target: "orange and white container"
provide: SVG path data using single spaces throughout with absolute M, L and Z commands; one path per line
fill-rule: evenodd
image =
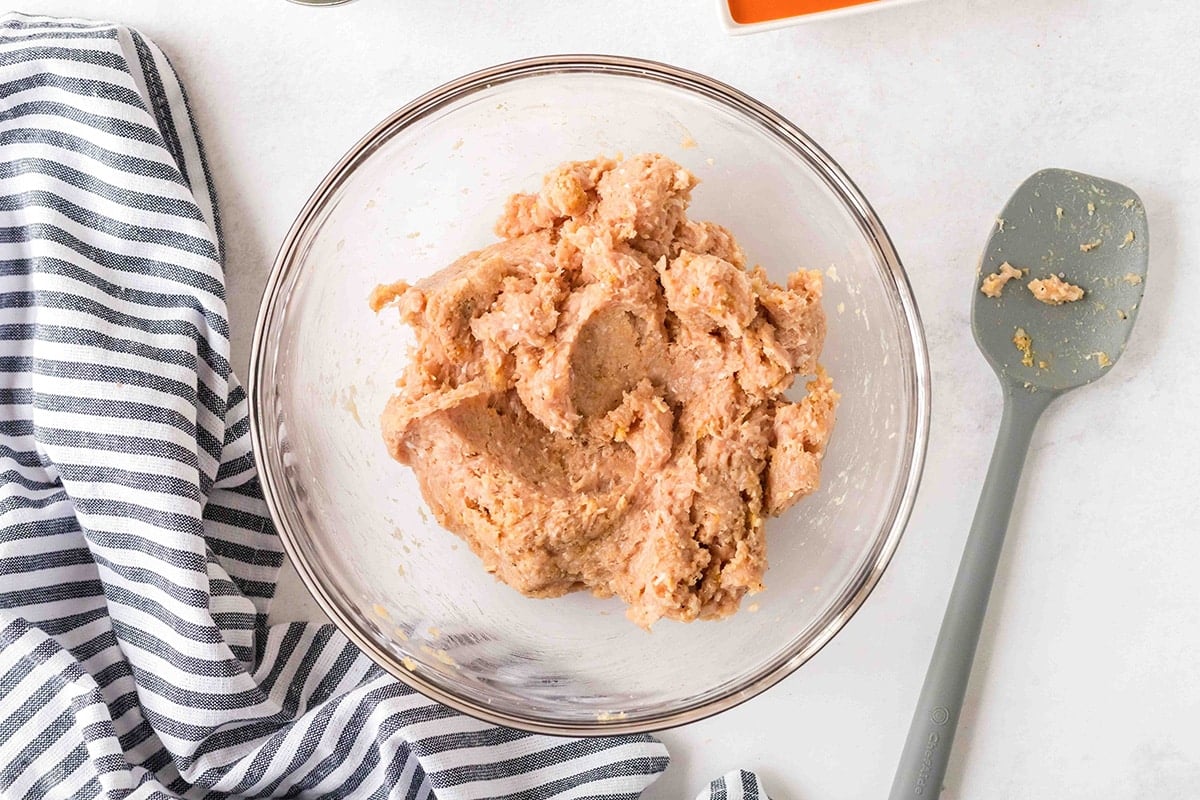
M 841 16 L 913 2 L 918 0 L 717 0 L 722 21 L 731 34 L 743 34 L 775 29 L 815 19 L 822 19 Z

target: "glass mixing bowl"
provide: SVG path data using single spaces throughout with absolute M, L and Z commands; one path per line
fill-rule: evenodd
M 466 76 L 417 99 L 372 130 L 334 167 L 305 206 L 284 242 L 266 290 L 255 334 L 250 383 L 254 448 L 266 497 L 289 555 L 311 592 L 342 631 L 385 669 L 428 696 L 476 717 L 526 730 L 577 735 L 645 731 L 693 721 L 752 697 L 797 669 L 837 633 L 872 590 L 898 543 L 917 489 L 927 439 L 930 398 L 927 355 L 913 294 L 881 222 L 839 166 L 796 127 L 758 102 L 710 78 L 659 64 L 614 57 L 558 56 L 516 62 Z M 663 619 L 650 634 L 626 620 L 621 602 L 580 593 L 553 600 L 527 599 L 487 574 L 468 548 L 431 518 L 411 471 L 388 458 L 377 420 L 414 339 L 393 312 L 374 315 L 367 308 L 367 295 L 378 282 L 418 279 L 495 239 L 491 229 L 509 193 L 538 188 L 541 176 L 562 161 L 644 151 L 667 153 L 700 177 L 690 216 L 724 224 L 777 282 L 799 266 L 825 269 L 829 330 L 823 360 L 843 397 L 820 491 L 768 523 L 768 586 L 731 619 L 682 624 Z

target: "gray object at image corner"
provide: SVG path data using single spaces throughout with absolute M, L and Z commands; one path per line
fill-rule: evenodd
M 1103 377 L 1120 358 L 1138 313 L 1148 266 L 1148 229 L 1143 203 L 1131 189 L 1113 182 L 1066 170 L 1048 169 L 1034 174 L 1022 184 L 996 219 L 973 285 L 972 327 L 977 344 L 999 377 L 1005 400 L 999 434 L 943 622 L 889 796 L 891 800 L 931 800 L 939 796 L 969 676 L 1027 451 L 1039 417 L 1056 397 Z M 1054 306 L 1037 300 L 1027 282 L 1053 275 L 1085 291 L 1081 299 Z M 1023 273 L 1005 286 L 997 298 L 981 292 L 983 277 L 999 272 L 1005 263 Z

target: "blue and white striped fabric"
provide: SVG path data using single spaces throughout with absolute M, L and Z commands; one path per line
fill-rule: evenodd
M 770 800 L 757 776 L 753 773 L 745 770 L 734 770 L 711 782 L 709 786 L 697 796 L 696 800 Z
M 667 767 L 666 749 L 649 737 L 590 740 L 557 739 L 498 729 L 441 707 L 386 676 L 328 625 L 267 625 L 268 606 L 283 554 L 262 502 L 249 443 L 246 396 L 231 372 L 219 216 L 201 145 L 179 78 L 161 52 L 137 32 L 111 24 L 9 15 L 0 24 L 0 798 L 258 798 L 634 798 Z

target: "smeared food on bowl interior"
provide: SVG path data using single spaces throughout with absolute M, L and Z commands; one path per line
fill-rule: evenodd
M 392 303 L 415 333 L 416 345 L 381 418 L 383 436 L 392 457 L 413 468 L 426 501 L 442 525 L 464 539 L 490 572 L 525 595 L 550 598 L 582 589 L 624 600 L 629 618 L 647 628 L 662 617 L 685 621 L 730 616 L 746 594 L 761 591 L 767 562 L 764 521 L 816 490 L 839 396 L 818 361 L 826 331 L 820 272 L 798 269 L 780 287 L 748 262 L 732 234 L 722 226 L 686 217 L 696 177 L 666 156 L 645 153 L 622 161 L 604 158 L 564 164 L 546 175 L 539 193 L 512 195 L 495 229 L 501 239 L 411 286 L 403 282 L 376 287 L 369 302 L 376 311 Z M 794 381 L 807 378 L 807 394 L 797 403 L 783 397 Z

